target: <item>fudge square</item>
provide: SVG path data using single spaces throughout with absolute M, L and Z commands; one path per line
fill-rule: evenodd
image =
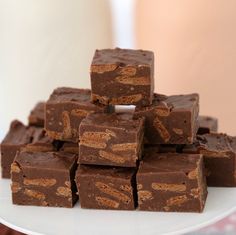
M 148 107 L 135 107 L 134 118 L 145 117 L 145 143 L 150 144 L 184 144 L 193 143 L 198 129 L 198 121 L 197 121 L 199 110 L 199 95 L 197 94 L 180 95 L 168 96 L 158 94 L 154 94 L 153 104 Z
M 28 121 L 29 125 L 35 126 L 44 127 L 45 113 L 45 102 L 40 102 L 36 104 L 36 105 L 30 113 L 29 118 L 28 116 Z
M 128 114 L 119 114 L 114 113 L 110 114 L 91 114 L 86 117 L 81 123 L 79 133 L 80 133 L 79 152 L 79 163 L 82 164 L 108 165 L 115 166 L 132 167 L 136 167 L 137 160 L 141 158 L 142 153 L 142 149 L 144 129 L 144 119 L 142 118 L 134 120 L 132 115 Z
M 179 212 L 202 212 L 206 201 L 207 193 L 206 181 L 204 172 L 203 157 L 199 154 L 187 154 L 165 153 L 161 154 L 154 151 L 143 157 L 145 158 L 140 164 L 137 175 L 138 204 L 140 210 L 154 211 Z
M 224 187 L 235 187 L 236 185 L 236 137 L 232 137 L 225 134 L 219 133 L 212 133 L 203 135 L 197 137 L 197 142 L 193 145 L 186 145 L 183 150 L 183 152 L 201 153 L 204 157 L 204 161 L 206 169 L 207 181 L 207 186 Z
M 77 166 L 77 158 L 75 154 L 60 152 L 24 152 L 18 152 L 14 161 L 11 166 L 12 179 L 12 183 L 11 187 L 13 204 L 22 205 L 48 206 L 57 207 L 73 207 L 73 206 L 77 200 L 76 190 L 76 186 L 74 181 L 75 173 Z
M 91 96 L 90 90 L 86 89 L 78 89 L 62 87 L 54 90 L 49 99 L 46 103 L 46 113 L 45 128 L 47 132 L 48 136 L 54 139 L 67 141 L 78 142 L 79 138 L 79 126 L 82 119 L 86 117 L 88 113 L 95 112 L 104 112 L 106 109 L 106 107 L 102 105 L 95 105 L 90 102 Z
M 103 209 L 126 210 L 134 210 L 136 206 L 136 197 L 135 174 L 135 168 L 115 168 L 103 166 L 81 165 L 78 168 L 76 175 L 76 182 L 79 194 L 80 202 L 82 208 L 95 209 Z
M 208 116 L 199 116 L 198 120 L 199 122 L 199 128 L 197 134 L 201 135 L 202 134 L 206 134 L 212 132 L 217 132 L 218 128 L 218 120 L 216 118 Z
M 10 168 L 13 161 L 15 157 L 17 151 L 18 151 L 24 146 L 32 142 L 33 130 L 34 129 L 27 127 L 19 121 L 18 120 L 14 120 L 11 124 L 8 132 L 1 144 L 1 159 L 2 177 L 5 178 L 10 178 Z
M 125 49 L 116 48 L 114 49 L 110 49 L 96 50 L 91 66 L 90 72 L 92 91 L 92 100 L 106 105 L 110 104 L 115 105 L 132 105 L 130 104 L 145 106 L 150 105 L 152 101 L 154 89 L 154 53 L 150 51 Z

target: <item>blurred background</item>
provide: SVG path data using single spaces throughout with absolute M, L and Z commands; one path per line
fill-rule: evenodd
M 199 92 L 201 101 L 200 112 L 218 117 L 221 131 L 236 135 L 236 125 L 234 125 L 234 118 L 236 111 L 233 101 L 236 97 L 235 87 L 236 83 L 236 17 L 235 13 L 236 1 L 232 0 L 139 0 L 46 0 L 0 0 L 0 108 L 1 112 L 0 125 L 0 138 L 6 132 L 10 122 L 13 118 L 18 118 L 25 122 L 29 111 L 38 100 L 46 100 L 54 88 L 61 86 L 90 87 L 89 68 L 95 48 L 123 47 L 128 48 L 140 48 L 154 50 L 156 59 L 156 71 L 155 75 L 156 87 L 156 92 L 172 94 Z
M 196 92 L 200 94 L 200 113 L 215 116 L 219 118 L 220 131 L 236 136 L 236 127 L 235 123 L 236 109 L 234 105 L 236 81 L 236 0 L 91 0 L 0 0 L 0 139 L 4 136 L 12 119 L 18 118 L 26 123 L 29 112 L 37 101 L 47 99 L 54 88 L 61 86 L 66 86 L 90 88 L 89 69 L 94 50 L 98 48 L 110 48 L 114 47 L 150 49 L 154 51 L 156 60 L 155 69 L 155 91 L 169 95 L 175 94 Z M 202 232 L 209 235 L 213 231 L 222 234 L 235 231 L 235 216 L 218 226 Z

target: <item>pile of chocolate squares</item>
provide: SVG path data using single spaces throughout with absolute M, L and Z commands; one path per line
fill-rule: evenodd
M 58 88 L 53 91 L 47 102 L 38 104 L 30 113 L 28 127 L 17 121 L 13 121 L 9 131 L 1 145 L 1 154 L 2 178 L 11 178 L 12 199 L 14 204 L 25 205 L 73 207 L 79 197 L 81 208 L 129 210 L 165 211 L 186 212 L 202 212 L 204 207 L 207 195 L 207 186 L 231 187 L 236 186 L 235 162 L 236 154 L 236 139 L 225 134 L 217 133 L 217 119 L 208 117 L 199 117 L 199 95 L 195 94 L 167 96 L 154 93 L 154 54 L 150 51 L 121 49 L 110 49 L 96 50 L 91 66 L 91 90 L 71 88 Z M 134 105 L 134 109 L 127 112 L 117 112 L 116 105 Z

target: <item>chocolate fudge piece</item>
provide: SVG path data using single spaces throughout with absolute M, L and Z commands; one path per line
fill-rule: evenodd
M 73 207 L 73 206 L 77 200 L 76 190 L 76 186 L 74 181 L 75 173 L 77 166 L 77 158 L 76 154 L 61 152 L 24 152 L 18 152 L 14 161 L 11 167 L 12 179 L 12 183 L 11 187 L 13 204 L 22 205 L 48 206 L 57 207 Z
M 236 137 L 232 137 L 225 134 L 211 133 L 199 136 L 198 137 L 198 141 L 199 141 L 197 149 L 199 153 L 203 154 L 207 173 L 207 182 L 208 186 L 223 187 L 236 187 L 236 177 L 235 179 L 236 173 Z
M 32 139 L 33 133 L 34 132 L 32 128 L 27 127 L 19 121 L 18 120 L 14 120 L 11 124 L 8 132 L 1 144 L 1 159 L 2 177 L 5 178 L 10 178 L 10 167 L 15 157 L 17 151 L 19 151 L 21 147 L 22 147 L 30 143 L 31 143 Z
M 198 128 L 198 124 L 197 120 L 199 111 L 199 98 L 198 94 L 179 95 L 169 96 L 155 94 L 152 105 L 148 107 L 136 107 L 134 114 L 134 118 L 145 117 L 145 143 L 150 144 L 184 144 L 193 143 Z
M 36 105 L 30 113 L 29 117 L 28 118 L 29 125 L 35 126 L 44 127 L 45 113 L 45 102 L 40 102 L 36 104 Z
M 82 208 L 97 209 L 104 209 L 127 210 L 134 210 L 136 205 L 135 169 L 131 168 L 115 168 L 103 166 L 81 165 L 78 168 L 76 175 L 76 182 L 79 194 L 81 206 Z
M 110 49 L 96 50 L 91 66 L 90 75 L 91 73 L 92 99 L 94 101 L 98 101 L 103 104 L 108 105 L 108 104 L 117 105 L 129 105 L 131 104 L 145 106 L 150 105 L 152 101 L 154 89 L 154 53 L 150 51 L 139 50 L 123 49 L 117 48 L 115 49 Z
M 204 172 L 203 156 L 199 154 L 187 154 L 165 153 L 161 154 L 154 151 L 145 155 L 143 160 L 140 164 L 137 176 L 138 201 L 139 209 L 142 210 L 152 211 L 181 212 L 202 212 L 204 207 L 207 195 L 206 179 Z
M 144 119 L 142 118 L 134 120 L 132 115 L 126 114 L 114 114 L 90 114 L 81 122 L 80 129 L 79 158 L 79 163 L 82 164 L 109 165 L 113 166 L 134 167 L 136 166 L 137 160 L 141 158 L 142 150 L 144 128 Z
M 86 89 L 77 89 L 61 87 L 54 90 L 49 99 L 46 103 L 46 113 L 45 128 L 47 132 L 48 136 L 54 139 L 66 141 L 78 142 L 79 138 L 79 126 L 81 122 L 89 113 L 96 112 L 104 112 L 108 109 L 106 106 L 93 104 L 90 102 L 91 96 L 90 90 Z
M 199 116 L 198 118 L 199 124 L 199 128 L 197 134 L 201 135 L 202 134 L 206 134 L 212 132 L 217 132 L 218 128 L 218 120 L 216 118 L 208 116 Z
M 62 144 L 62 148 L 61 146 L 60 151 L 63 151 L 71 153 L 79 154 L 79 144 L 77 143 L 69 142 L 65 142 Z

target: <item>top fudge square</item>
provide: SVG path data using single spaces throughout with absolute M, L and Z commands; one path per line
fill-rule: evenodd
M 90 71 L 91 75 L 92 97 L 92 101 L 98 101 L 103 104 L 108 105 L 108 104 L 115 105 L 129 105 L 146 106 L 152 103 L 154 88 L 154 53 L 150 51 L 139 50 L 123 49 L 118 48 L 114 49 L 110 49 L 96 50 L 91 66 L 91 70 Z
M 67 141 L 78 142 L 79 138 L 79 126 L 81 122 L 89 113 L 98 112 L 105 112 L 108 108 L 102 105 L 98 105 L 91 103 L 90 99 L 91 95 L 91 91 L 88 89 L 78 89 L 61 87 L 54 90 L 49 99 L 46 103 L 46 113 L 45 128 L 48 136 L 54 139 L 58 140 Z

